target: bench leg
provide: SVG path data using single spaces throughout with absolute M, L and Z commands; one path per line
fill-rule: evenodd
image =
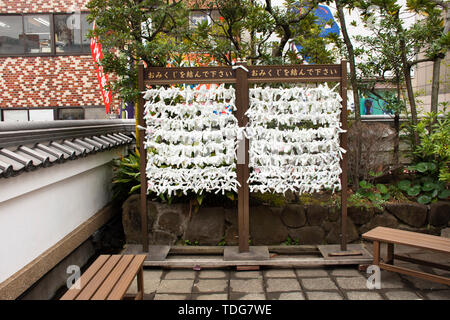
M 136 300 L 143 300 L 144 290 L 143 273 L 143 267 L 141 266 L 139 271 L 137 275 L 137 281 L 138 293 L 136 297 Z
M 394 244 L 390 243 L 388 243 L 387 246 L 387 254 L 386 263 L 389 264 L 394 264 Z
M 380 242 L 378 241 L 374 241 L 373 244 L 373 264 L 375 265 L 379 265 L 380 261 Z

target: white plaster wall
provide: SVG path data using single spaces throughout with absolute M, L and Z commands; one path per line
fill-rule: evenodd
M 112 159 L 125 152 L 125 148 L 121 147 L 89 156 L 29 172 L 23 173 L 15 177 L 0 180 L 0 283 L 12 275 L 59 241 L 81 224 L 91 217 L 111 200 L 112 169 L 109 163 Z

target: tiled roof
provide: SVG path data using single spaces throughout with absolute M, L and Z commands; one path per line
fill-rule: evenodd
M 19 174 L 23 172 L 30 171 L 87 156 L 99 152 L 111 149 L 123 145 L 131 144 L 134 140 L 133 134 L 129 132 L 114 132 L 113 129 L 111 133 L 100 132 L 97 134 L 88 134 L 85 136 L 80 136 L 74 133 L 76 132 L 72 126 L 66 135 L 75 135 L 75 137 L 67 137 L 60 139 L 41 141 L 35 141 L 25 144 L 18 143 L 14 146 L 2 147 L 0 144 L 0 178 L 7 178 Z M 80 126 L 80 130 L 84 126 Z

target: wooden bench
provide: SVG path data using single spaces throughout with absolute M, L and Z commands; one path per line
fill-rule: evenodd
M 135 300 L 143 300 L 143 265 L 146 255 L 100 255 L 95 261 L 60 299 L 63 300 L 120 300 L 131 297 L 125 295 L 135 277 L 137 276 L 138 293 L 134 297 Z
M 363 234 L 362 238 L 373 241 L 373 264 L 378 266 L 383 269 L 408 275 L 448 285 L 450 285 L 450 278 L 417 271 L 402 267 L 394 266 L 394 260 L 400 260 L 432 267 L 445 270 L 450 271 L 450 267 L 445 265 L 404 256 L 394 254 L 394 244 L 398 244 L 432 251 L 441 253 L 450 254 L 450 239 L 442 237 L 419 233 L 383 227 L 376 227 L 376 228 Z M 380 257 L 380 243 L 387 243 L 387 256 L 385 262 Z

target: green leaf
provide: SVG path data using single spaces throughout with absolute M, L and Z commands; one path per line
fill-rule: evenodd
M 201 205 L 203 200 L 203 195 L 197 195 L 197 201 L 199 205 Z
M 417 172 L 418 171 L 422 173 L 423 173 L 429 170 L 429 166 L 428 163 L 422 162 L 421 162 L 416 165 Z
M 427 182 L 423 184 L 422 189 L 424 191 L 430 191 L 438 188 L 438 185 L 434 184 L 436 183 L 429 182 Z
M 434 190 L 433 191 L 431 197 L 434 198 L 436 198 L 438 196 L 439 192 L 440 191 L 436 189 Z
M 131 188 L 129 192 L 130 194 L 134 192 L 139 189 L 140 189 L 140 185 L 141 186 L 139 183 L 138 185 L 136 185 Z
M 407 180 L 403 180 L 398 183 L 398 188 L 403 191 L 407 191 L 411 186 L 411 181 Z
M 235 196 L 233 192 L 226 192 L 226 196 L 231 200 L 233 201 L 235 200 Z
M 446 198 L 450 197 L 450 190 L 444 189 L 446 190 L 441 191 L 438 196 L 439 199 L 448 199 Z
M 426 195 L 420 195 L 422 196 L 418 197 L 417 201 L 422 204 L 429 204 L 427 203 L 431 202 L 432 198 L 430 196 Z
M 410 196 L 416 196 L 420 193 L 421 189 L 420 185 L 415 185 L 407 190 L 407 194 Z
M 376 186 L 379 192 L 383 194 L 386 194 L 388 192 L 388 188 L 385 185 L 381 184 L 377 184 Z
M 361 188 L 365 189 L 369 189 L 373 187 L 373 185 L 364 180 L 362 180 L 361 182 L 360 180 L 360 184 L 359 182 Z

